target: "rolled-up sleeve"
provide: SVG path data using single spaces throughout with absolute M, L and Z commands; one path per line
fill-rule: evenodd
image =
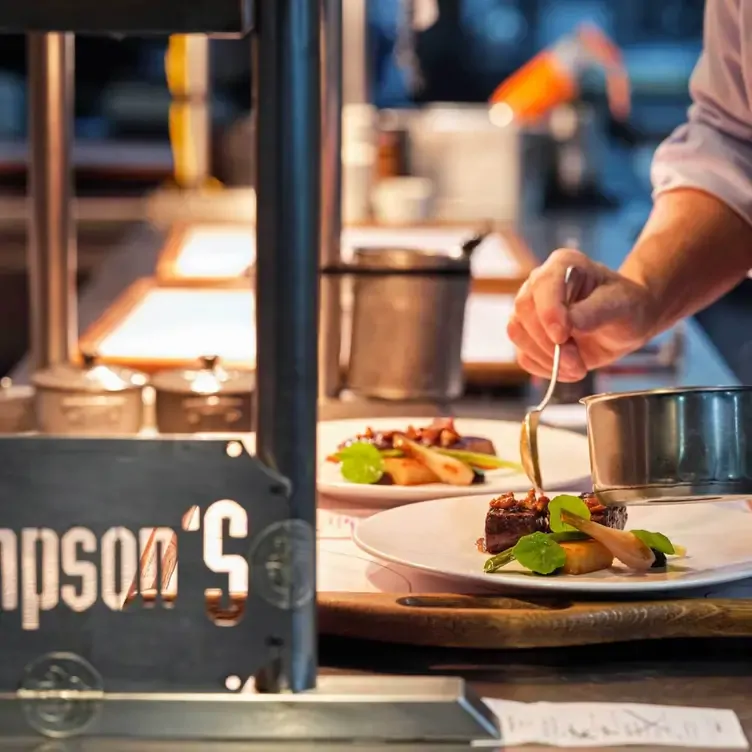
M 677 188 L 695 188 L 715 196 L 752 224 L 752 116 L 742 55 L 742 38 L 749 29 L 750 13 L 742 8 L 743 0 L 706 0 L 703 53 L 692 75 L 690 90 L 693 102 L 688 115 L 688 122 L 677 129 L 656 151 L 651 172 L 654 197 Z

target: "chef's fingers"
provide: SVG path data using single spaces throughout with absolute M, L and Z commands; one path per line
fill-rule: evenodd
M 523 351 L 517 350 L 517 362 L 523 369 L 532 375 L 544 379 L 547 381 L 551 378 L 552 363 L 541 363 Z M 560 369 L 558 381 L 566 383 L 576 383 L 584 378 L 584 374 L 562 368 Z
M 513 312 L 508 323 L 507 330 L 508 335 L 519 351 L 524 352 L 541 366 L 547 369 L 549 374 L 553 365 L 553 355 L 555 346 L 547 339 L 537 318 L 533 315 L 522 318 Z M 560 374 L 574 381 L 584 378 L 586 371 L 585 365 L 576 343 L 569 341 L 562 346 L 560 366 Z
M 562 349 L 558 375 L 558 381 L 569 383 L 574 383 L 584 379 L 587 374 L 587 370 L 585 366 L 576 344 L 570 341 L 561 346 Z M 545 368 L 545 374 L 546 378 L 550 378 L 553 366 L 553 357 L 549 356 L 544 361 L 539 358 L 535 358 L 541 367 Z
M 507 329 L 508 334 L 516 349 L 518 361 L 523 368 L 534 375 L 550 377 L 553 365 L 553 348 L 549 351 L 541 348 L 522 322 L 513 315 L 510 320 Z M 587 370 L 575 342 L 569 341 L 562 346 L 559 377 L 562 381 L 571 382 L 577 382 L 585 377 Z M 535 365 L 533 371 L 524 365 L 522 361 Z
M 587 374 L 587 369 L 576 342 L 570 340 L 561 346 L 560 380 L 570 383 L 576 382 L 584 379 Z
M 553 252 L 545 263 L 531 274 L 530 288 L 539 320 L 548 337 L 555 343 L 564 343 L 571 335 L 572 326 L 566 304 L 565 276 L 568 266 L 575 266 L 578 270 L 578 288 L 586 289 L 592 287 L 592 280 L 588 279 L 593 267 L 592 262 L 581 252 L 570 249 L 560 249 Z
M 522 286 L 515 300 L 511 323 L 516 324 L 524 328 L 529 336 L 534 341 L 538 348 L 552 356 L 555 343 L 547 334 L 541 322 L 532 291 L 535 278 L 534 274 Z
M 551 369 L 552 359 L 552 355 L 554 346 L 546 338 L 547 345 L 540 343 L 530 330 L 530 323 L 529 319 L 523 319 L 514 312 L 509 320 L 507 327 L 507 333 L 510 339 L 519 351 L 524 353 L 544 367 L 548 366 L 549 374 Z
M 617 280 L 596 287 L 589 296 L 572 304 L 569 313 L 569 318 L 573 328 L 581 332 L 591 332 L 600 327 L 620 319 L 625 319 L 638 315 L 639 300 L 633 285 L 625 280 Z
M 534 376 L 547 379 L 550 378 L 551 371 L 551 367 L 546 367 L 540 364 L 532 358 L 525 352 L 517 350 L 517 359 L 518 363 L 525 371 Z

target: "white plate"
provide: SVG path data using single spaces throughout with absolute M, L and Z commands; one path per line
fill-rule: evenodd
M 328 496 L 392 506 L 423 500 L 471 494 L 497 494 L 507 491 L 521 491 L 530 489 L 530 482 L 524 474 L 508 470 L 487 472 L 485 484 L 458 488 L 443 484 L 430 484 L 418 486 L 386 486 L 353 484 L 344 479 L 337 464 L 325 461 L 327 456 L 333 453 L 342 442 L 364 431 L 367 426 L 377 430 L 405 429 L 410 425 L 420 427 L 429 425 L 433 419 L 429 417 L 353 419 L 318 423 L 318 450 L 319 454 L 318 491 Z M 587 438 L 575 433 L 540 425 L 538 436 L 539 453 L 544 483 L 547 490 L 575 486 L 590 475 Z M 519 463 L 520 423 L 507 421 L 457 419 L 454 424 L 461 435 L 484 437 L 493 440 L 498 456 Z
M 488 575 L 481 570 L 487 555 L 478 551 L 475 544 L 484 531 L 484 521 L 490 497 L 469 496 L 435 500 L 383 511 L 359 523 L 354 536 L 356 544 L 378 559 L 455 579 L 477 582 L 501 589 L 514 589 L 622 593 L 664 591 L 725 583 L 752 576 L 752 514 L 745 502 L 689 505 L 630 507 L 627 527 L 665 533 L 674 543 L 687 547 L 687 556 L 671 560 L 669 570 L 638 573 L 620 566 L 587 575 L 546 577 L 535 576 L 511 565 L 500 573 Z

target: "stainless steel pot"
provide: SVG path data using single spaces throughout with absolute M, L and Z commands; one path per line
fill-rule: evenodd
M 255 373 L 248 371 L 228 371 L 221 366 L 216 356 L 203 356 L 196 369 L 167 371 L 156 374 L 151 382 L 155 392 L 156 424 L 161 433 L 247 432 L 252 430 L 252 401 L 255 388 Z
M 752 498 L 752 387 L 712 387 L 657 390 L 616 394 L 603 394 L 585 398 L 592 476 L 595 494 L 604 504 L 632 504 L 722 500 L 737 498 Z
M 35 429 L 34 408 L 34 387 L 23 385 L 14 385 L 8 377 L 0 379 L 0 434 L 28 432 Z
M 355 251 L 352 330 L 347 386 L 361 396 L 389 400 L 450 400 L 459 397 L 463 390 L 462 359 L 461 355 L 466 304 L 470 287 L 470 254 L 459 249 L 454 254 L 399 248 L 368 248 Z
M 61 364 L 39 371 L 32 376 L 32 382 L 35 388 L 35 409 L 37 428 L 44 433 L 71 435 L 98 435 L 103 436 L 137 434 L 143 426 L 143 389 L 148 380 L 145 374 L 129 369 L 110 366 L 98 363 L 95 354 L 83 354 L 83 365 Z

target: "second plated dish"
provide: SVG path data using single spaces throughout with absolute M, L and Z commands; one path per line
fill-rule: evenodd
M 527 490 L 530 484 L 519 464 L 519 423 L 510 421 L 456 419 L 441 433 L 437 419 L 429 417 L 372 418 L 354 419 L 318 423 L 318 452 L 320 459 L 318 474 L 318 491 L 328 496 L 386 506 L 394 506 L 433 498 Z M 575 487 L 589 477 L 589 463 L 586 437 L 572 432 L 541 426 L 539 433 L 539 449 L 549 488 Z M 411 443 L 423 444 L 451 460 L 457 460 L 471 467 L 473 476 L 455 484 L 444 482 L 424 457 L 416 458 L 418 451 Z M 352 458 L 361 449 L 347 450 L 353 444 L 367 443 L 373 439 L 383 454 L 375 472 L 370 467 L 358 477 L 342 465 L 348 453 L 352 464 L 365 464 L 374 453 L 362 449 L 362 458 Z M 395 448 L 393 439 L 404 445 Z

